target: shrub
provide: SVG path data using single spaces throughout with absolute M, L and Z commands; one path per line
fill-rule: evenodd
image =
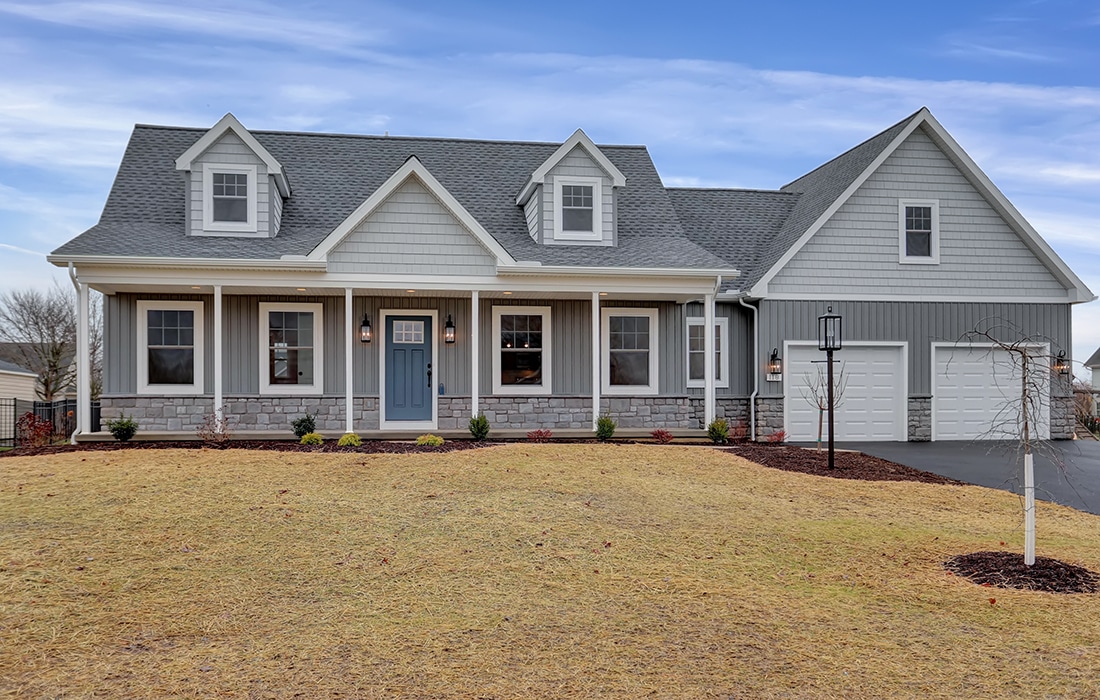
M 779 444 L 785 442 L 787 436 L 785 430 L 780 429 L 770 434 L 765 438 L 768 443 Z
M 357 434 L 348 432 L 344 434 L 338 441 L 338 446 L 343 447 L 360 447 L 362 444 L 362 440 Z
M 305 416 L 292 421 L 292 427 L 296 437 L 301 438 L 308 434 L 316 432 L 315 416 L 307 412 Z
M 106 422 L 106 426 L 117 441 L 124 442 L 130 440 L 136 433 L 139 427 L 137 423 L 130 417 L 123 415 L 116 419 L 110 420 Z
M 1093 416 L 1083 416 L 1083 422 L 1086 428 L 1087 429 L 1094 434 L 1100 436 L 1100 418 Z
M 537 429 L 528 432 L 526 436 L 529 441 L 537 443 L 541 443 L 549 441 L 552 437 L 552 431 L 549 429 Z
M 476 440 L 484 440 L 490 432 L 490 423 L 483 413 L 479 413 L 476 418 L 471 418 L 468 425 L 469 430 L 472 436 Z
M 53 435 L 53 425 L 51 421 L 39 417 L 32 412 L 27 411 L 17 421 L 16 431 L 19 446 L 25 448 L 40 447 L 49 444 Z
M 656 429 L 651 432 L 651 437 L 659 444 L 670 444 L 673 440 L 673 436 L 670 431 L 663 429 Z
M 324 440 L 323 436 L 319 433 L 315 432 L 309 432 L 301 436 L 300 444 L 305 445 L 311 445 L 318 446 L 323 444 Z
M 739 420 L 730 426 L 729 439 L 732 442 L 741 442 L 747 440 L 748 434 L 748 428 L 744 421 Z
M 425 434 L 417 437 L 416 442 L 417 446 L 426 446 L 435 447 L 442 446 L 445 442 L 442 437 L 432 434 Z
M 596 431 L 596 437 L 600 440 L 607 440 L 613 437 L 618 424 L 609 416 L 602 415 L 597 418 Z
M 730 429 L 729 424 L 724 418 L 716 418 L 708 425 L 707 430 L 708 437 L 716 444 L 724 444 L 728 442 Z
M 206 446 L 215 447 L 225 447 L 231 438 L 231 431 L 228 426 L 226 418 L 215 411 L 205 415 L 201 425 L 196 428 L 196 435 Z

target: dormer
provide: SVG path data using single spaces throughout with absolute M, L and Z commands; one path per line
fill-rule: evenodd
M 281 165 L 232 114 L 227 114 L 176 160 L 176 169 L 186 173 L 188 230 L 191 235 L 235 237 L 273 237 L 277 235 L 285 198 L 290 196 L 290 186 Z
M 531 176 L 516 199 L 516 204 L 523 207 L 531 237 L 538 243 L 549 245 L 615 246 L 616 240 L 615 221 L 616 189 L 625 186 L 625 177 L 587 136 L 582 130 L 578 129 Z

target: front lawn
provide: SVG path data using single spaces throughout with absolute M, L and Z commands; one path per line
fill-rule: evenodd
M 1095 697 L 1100 668 L 1100 595 L 1066 595 L 984 588 L 947 573 L 940 564 L 951 555 L 989 549 L 1023 550 L 1021 504 L 1012 494 L 970 486 L 837 480 L 769 469 L 702 447 L 517 444 L 444 454 L 379 455 L 197 450 L 86 452 L 0 459 L 0 697 L 474 698 L 593 697 L 837 698 L 886 697 Z M 1038 552 L 1100 571 L 1100 518 L 1040 502 Z

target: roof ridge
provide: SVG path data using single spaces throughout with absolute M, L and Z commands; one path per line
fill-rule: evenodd
M 665 187 L 666 190 L 671 191 L 675 190 L 680 191 L 723 192 L 750 192 L 774 194 L 779 194 L 787 196 L 797 196 L 801 193 L 786 191 L 779 189 L 751 188 L 713 187 L 673 187 Z

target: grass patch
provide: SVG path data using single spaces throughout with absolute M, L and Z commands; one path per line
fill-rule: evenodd
M 982 588 L 945 572 L 940 563 L 952 555 L 986 549 L 1022 549 L 1021 503 L 1011 494 L 975 487 L 834 480 L 762 468 L 720 451 L 685 447 L 516 444 L 455 453 L 412 455 L 317 454 L 205 450 L 82 452 L 0 461 L 0 694 L 18 697 L 292 697 L 566 697 L 1092 697 L 1100 670 L 1100 595 L 1071 596 Z M 1039 553 L 1100 570 L 1100 518 L 1042 502 L 1038 504 Z

